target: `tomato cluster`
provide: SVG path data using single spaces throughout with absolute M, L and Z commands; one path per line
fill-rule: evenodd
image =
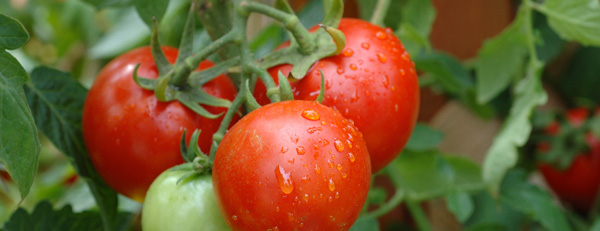
M 572 206 L 576 210 L 584 212 L 589 211 L 594 204 L 600 187 L 600 139 L 590 131 L 584 131 L 583 135 L 585 144 L 587 148 L 577 152 L 575 157 L 566 169 L 560 169 L 552 165 L 552 163 L 540 163 L 539 169 L 550 188 L 554 191 L 561 200 Z M 567 126 L 571 129 L 575 129 L 581 127 L 589 118 L 589 110 L 585 108 L 576 108 L 570 110 L 565 113 L 565 123 L 561 123 L 555 120 L 548 125 L 545 130 L 545 134 L 551 137 L 557 137 Z M 546 142 L 539 142 L 537 149 L 542 155 L 550 150 L 553 144 Z M 573 136 L 578 134 L 571 133 L 567 136 Z
M 201 150 L 208 152 L 212 143 L 212 136 L 222 121 L 203 118 L 176 101 L 160 103 L 151 90 L 144 90 L 134 82 L 132 76 L 135 65 L 139 64 L 138 75 L 156 79 L 158 73 L 149 47 L 134 50 L 115 59 L 103 69 L 89 92 L 84 108 L 83 125 L 84 137 L 92 162 L 105 181 L 118 192 L 142 202 L 146 194 L 145 214 L 166 219 L 143 219 L 144 227 L 153 227 L 160 223 L 172 225 L 178 214 L 210 214 L 215 203 L 190 199 L 192 197 L 215 198 L 225 221 L 234 230 L 349 230 L 359 215 L 369 192 L 371 173 L 381 170 L 401 152 L 415 124 L 419 105 L 419 90 L 414 65 L 400 41 L 388 30 L 358 19 L 342 19 L 338 27 L 346 36 L 346 46 L 341 54 L 319 60 L 300 81 L 291 82 L 295 100 L 272 103 L 266 98 L 264 85 L 259 82 L 253 94 L 263 106 L 247 114 L 240 121 L 232 120 L 233 125 L 220 142 L 212 166 L 212 179 L 206 176 L 189 179 L 180 171 L 168 170 L 155 180 L 160 173 L 173 166 L 183 163 L 179 148 L 182 131 L 202 130 L 198 143 Z M 237 95 L 234 84 L 225 76 L 221 76 L 203 86 L 204 90 L 214 96 L 231 100 Z M 288 64 L 274 67 L 268 70 L 277 82 L 277 72 L 289 73 L 292 66 Z M 325 95 L 322 104 L 315 102 L 321 86 L 321 71 L 324 75 Z M 177 49 L 164 47 L 163 51 L 171 63 L 177 58 Z M 192 218 L 176 225 L 196 227 Z M 227 109 L 207 107 L 211 113 L 217 114 Z M 208 69 L 213 64 L 205 60 L 198 69 Z M 160 209 L 182 207 L 181 213 L 178 209 Z M 191 131 L 185 139 L 189 143 Z

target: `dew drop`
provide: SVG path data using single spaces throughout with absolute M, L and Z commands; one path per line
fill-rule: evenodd
M 335 160 L 335 155 L 331 155 L 331 159 L 334 160 Z
M 291 178 L 291 172 L 285 172 L 285 171 L 282 166 L 277 165 L 275 169 L 275 174 L 277 179 L 278 179 L 282 192 L 286 194 L 290 194 L 293 190 L 294 189 L 294 185 Z
M 289 150 L 288 149 L 287 147 L 281 147 L 280 153 L 281 151 L 281 153 L 285 153 Z
M 320 119 L 320 116 L 318 112 L 312 109 L 307 109 L 302 112 L 302 117 L 304 117 L 306 119 L 315 121 Z
M 350 64 L 349 68 L 350 66 L 350 69 L 355 70 L 357 70 L 357 68 L 356 64 Z
M 387 61 L 387 56 L 386 58 L 385 54 L 381 53 L 377 53 L 377 56 L 380 62 L 382 63 L 386 63 Z
M 292 213 L 288 213 L 288 218 L 290 221 L 294 221 L 295 219 L 293 214 Z
M 400 69 L 400 73 L 402 77 L 403 76 L 406 74 L 404 69 Z
M 375 35 L 377 38 L 382 40 L 387 38 L 387 36 L 384 32 L 380 31 L 377 31 Z
M 341 67 L 340 66 L 337 70 L 337 73 L 341 75 L 342 74 L 346 71 Z
M 354 53 L 354 51 L 350 48 L 346 48 L 342 53 L 344 56 L 349 57 L 353 55 Z
M 337 199 L 338 199 L 340 195 L 339 196 L 339 192 L 336 192 L 335 197 Z
M 396 113 L 399 109 L 399 108 L 398 104 L 395 104 L 394 106 L 395 108 Z
M 393 30 L 391 28 L 387 27 L 386 29 L 385 27 L 385 32 L 389 34 L 392 34 L 393 32 Z
M 321 131 L 323 130 L 322 127 L 311 127 L 307 129 L 307 132 L 310 134 L 312 134 L 317 131 Z
M 329 160 L 328 159 L 328 164 L 330 168 L 333 168 L 334 167 L 334 163 L 333 163 Z
M 303 196 L 303 200 L 307 202 L 308 202 L 309 198 L 309 195 L 308 194 L 304 194 Z
M 395 86 L 392 85 L 391 88 L 392 91 L 395 91 Z
M 342 168 L 342 165 L 341 164 L 337 164 L 336 168 L 339 170 L 343 169 Z
M 352 141 L 348 140 L 345 142 L 347 142 L 348 148 L 352 148 L 353 146 L 353 145 Z
M 363 48 L 367 50 L 369 50 L 370 46 L 370 44 L 365 42 L 366 43 L 362 43 L 361 46 Z
M 345 173 L 341 173 L 342 178 L 345 178 L 343 179 L 347 178 L 347 174 Z
M 335 184 L 333 180 L 334 179 L 329 179 L 329 189 L 330 191 L 334 191 L 335 189 Z
M 329 141 L 325 139 L 320 139 L 319 141 L 323 147 L 328 145 L 329 143 Z
M 277 206 L 276 208 L 276 212 L 279 212 L 280 210 L 281 209 Z
M 291 158 L 293 159 L 289 159 L 288 162 L 292 164 L 295 162 L 295 158 Z
M 349 152 L 348 155 L 350 162 L 355 162 L 356 159 L 354 154 Z
M 295 134 L 293 135 L 291 135 L 290 138 L 293 143 L 298 143 L 299 139 L 299 137 Z
M 308 175 L 306 175 L 301 178 L 302 182 L 306 183 L 307 182 L 311 179 L 310 178 Z
M 321 168 L 317 165 L 315 165 L 315 172 L 316 174 L 320 174 L 321 172 Z
M 238 219 L 237 215 L 233 215 L 232 218 L 234 221 L 237 221 Z
M 326 125 L 326 123 L 323 119 L 321 122 L 321 125 Z
M 344 150 L 344 146 L 342 142 L 340 140 L 336 139 L 335 139 L 334 143 L 335 147 L 338 152 L 342 152 Z
M 332 202 L 333 201 L 333 197 L 331 196 L 330 197 L 329 195 L 328 202 Z
M 296 149 L 298 155 L 304 155 L 306 152 L 305 148 L 302 146 L 298 146 Z

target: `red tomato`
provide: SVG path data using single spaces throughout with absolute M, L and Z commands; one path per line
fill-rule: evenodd
M 115 59 L 102 69 L 88 93 L 84 106 L 83 117 L 83 133 L 86 146 L 94 166 L 104 180 L 118 192 L 138 201 L 142 201 L 149 186 L 160 173 L 171 167 L 184 162 L 180 154 L 180 141 L 183 130 L 187 129 L 188 142 L 194 129 L 202 129 L 198 144 L 204 152 L 208 152 L 212 141 L 212 135 L 218 128 L 222 119 L 208 119 L 198 115 L 178 102 L 159 102 L 152 91 L 142 89 L 133 80 L 132 75 L 135 65 L 140 64 L 138 75 L 149 78 L 156 78 L 158 73 L 149 47 L 143 47 L 128 52 Z M 236 94 L 235 85 L 225 76 L 220 76 L 202 87 L 206 92 L 217 97 L 233 100 Z M 163 50 L 168 60 L 173 63 L 179 52 L 173 48 L 164 47 Z M 212 113 L 225 112 L 226 108 L 205 107 Z M 210 62 L 205 60 L 198 69 L 205 69 L 214 65 Z
M 304 78 L 296 82 L 291 83 L 294 91 L 295 99 L 304 100 L 315 100 L 319 94 L 321 77 L 319 71 L 323 71 L 325 82 L 325 96 L 323 104 L 337 109 L 347 118 L 353 120 L 358 128 L 364 135 L 371 158 L 373 172 L 377 172 L 388 164 L 401 152 L 409 138 L 417 119 L 419 107 L 419 87 L 414 65 L 399 39 L 394 35 L 390 29 L 385 29 L 362 20 L 345 18 L 340 21 L 339 28 L 345 34 L 347 43 L 345 48 L 341 54 L 320 60 L 314 65 Z M 260 81 L 255 90 L 255 96 L 262 105 L 269 103 L 264 86 Z M 285 64 L 271 68 L 269 71 L 277 83 L 277 74 L 280 70 L 285 76 L 291 71 L 292 65 Z
M 585 140 L 589 147 L 589 151 L 584 153 L 579 153 L 568 168 L 564 170 L 560 170 L 548 164 L 540 164 L 539 168 L 548 185 L 557 195 L 561 200 L 573 206 L 576 210 L 583 211 L 589 211 L 592 207 L 600 187 L 600 140 L 591 133 L 587 133 Z M 567 112 L 566 116 L 567 120 L 571 126 L 576 127 L 581 126 L 588 118 L 588 109 L 578 108 Z M 560 131 L 560 125 L 554 121 L 546 130 L 547 135 L 557 135 Z M 543 144 L 537 148 L 543 151 L 547 150 L 551 147 L 547 143 Z
M 369 158 L 364 139 L 353 124 L 332 109 L 315 102 L 307 101 L 283 101 L 262 107 L 248 114 L 229 130 L 220 144 L 216 154 L 213 169 L 213 180 L 217 201 L 230 227 L 234 230 L 254 231 L 277 230 L 348 230 L 356 220 L 364 204 L 369 188 L 371 171 Z

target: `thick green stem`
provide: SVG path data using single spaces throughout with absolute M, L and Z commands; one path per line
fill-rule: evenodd
M 276 9 L 272 7 L 259 3 L 245 0 L 241 2 L 240 7 L 247 11 L 259 13 L 266 15 L 282 23 L 286 29 L 290 31 L 298 43 L 302 52 L 305 54 L 309 54 L 316 46 L 313 41 L 313 37 L 311 33 L 302 25 L 296 15 L 287 13 Z
M 409 210 L 419 229 L 419 230 L 424 231 L 428 231 L 432 230 L 432 228 L 420 204 L 420 203 L 412 201 L 408 201 L 404 204 L 406 204 Z
M 393 196 L 384 204 L 379 207 L 375 210 L 361 216 L 361 219 L 376 218 L 386 214 L 399 205 L 405 198 L 404 192 L 401 188 L 398 177 L 399 175 L 398 170 L 394 166 L 390 166 L 385 169 L 395 186 L 395 192 Z
M 244 87 L 239 88 L 241 91 L 236 96 L 231 105 L 226 112 L 218 130 L 213 135 L 213 144 L 211 145 L 209 165 L 211 166 L 214 162 L 216 151 L 219 144 L 223 138 L 230 124 L 233 117 L 241 106 L 245 101 L 246 99 Z
M 231 31 L 233 24 L 232 18 L 233 14 L 233 8 L 230 1 L 218 0 L 199 0 L 198 17 L 204 28 L 213 41 L 214 41 Z M 239 54 L 238 46 L 226 46 L 222 49 L 218 51 L 219 58 L 222 60 L 226 60 Z
M 388 10 L 390 4 L 390 0 L 378 0 L 377 3 L 376 7 L 371 17 L 370 22 L 374 24 L 382 26 Z
M 533 19 L 532 10 L 534 7 L 534 3 L 530 0 L 524 0 L 523 8 L 524 6 L 525 8 L 525 25 L 527 32 L 527 39 L 528 49 L 530 57 L 530 62 L 531 62 L 536 66 L 538 65 L 539 61 L 536 50 L 535 43 L 535 33 L 533 27 Z

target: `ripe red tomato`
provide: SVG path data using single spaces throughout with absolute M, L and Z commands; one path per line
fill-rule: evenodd
M 188 142 L 194 129 L 202 129 L 198 144 L 204 152 L 208 152 L 212 141 L 212 135 L 217 129 L 222 119 L 208 119 L 196 114 L 177 101 L 167 102 L 159 102 L 152 91 L 142 89 L 133 80 L 132 75 L 135 65 L 140 64 L 138 75 L 149 78 L 156 78 L 158 74 L 149 46 L 130 51 L 111 61 L 100 73 L 89 91 L 84 105 L 83 118 L 83 133 L 86 146 L 94 166 L 104 180 L 118 192 L 141 202 L 149 186 L 160 173 L 171 167 L 184 162 L 180 154 L 180 141 L 184 128 L 188 131 L 187 136 Z M 233 100 L 236 94 L 235 85 L 225 76 L 220 76 L 202 87 L 206 92 L 217 97 Z M 179 52 L 173 48 L 164 47 L 163 50 L 168 60 L 173 63 Z M 205 107 L 212 113 L 225 112 L 226 108 Z M 198 69 L 205 69 L 214 65 L 210 62 L 205 60 Z
M 590 210 L 598 193 L 600 186 L 600 140 L 590 132 L 585 134 L 585 142 L 589 147 L 589 151 L 580 153 L 575 158 L 571 164 L 571 166 L 564 170 L 557 169 L 551 165 L 543 163 L 539 165 L 539 169 L 548 184 L 561 200 L 571 205 L 577 210 L 585 212 Z M 569 110 L 566 114 L 566 118 L 570 126 L 577 127 L 581 126 L 588 118 L 589 110 L 582 108 Z M 560 126 L 557 122 L 553 122 L 547 128 L 545 132 L 549 135 L 557 135 L 560 131 Z M 551 144 L 543 143 L 537 147 L 543 152 L 548 150 Z
M 419 107 L 419 87 L 414 65 L 399 39 L 394 35 L 390 29 L 385 29 L 362 20 L 343 18 L 337 28 L 345 34 L 347 43 L 345 48 L 341 54 L 323 59 L 316 62 L 304 78 L 296 82 L 291 83 L 296 100 L 315 100 L 319 94 L 321 77 L 319 71 L 323 71 L 325 82 L 325 97 L 322 103 L 338 110 L 347 118 L 353 120 L 358 128 L 364 135 L 371 158 L 373 172 L 377 172 L 388 164 L 401 152 L 409 138 L 417 119 Z M 255 88 L 255 96 L 258 102 L 264 105 L 269 102 L 264 85 L 260 81 Z M 285 64 L 271 68 L 269 71 L 277 83 L 277 74 L 280 70 L 285 76 L 291 71 L 292 65 Z
M 269 104 L 251 112 L 230 129 L 220 144 L 216 154 L 213 169 L 213 181 L 218 203 L 230 227 L 234 230 L 254 231 L 277 230 L 348 230 L 356 220 L 362 208 L 369 190 L 371 167 L 365 142 L 353 124 L 332 109 L 315 102 L 294 100 Z

